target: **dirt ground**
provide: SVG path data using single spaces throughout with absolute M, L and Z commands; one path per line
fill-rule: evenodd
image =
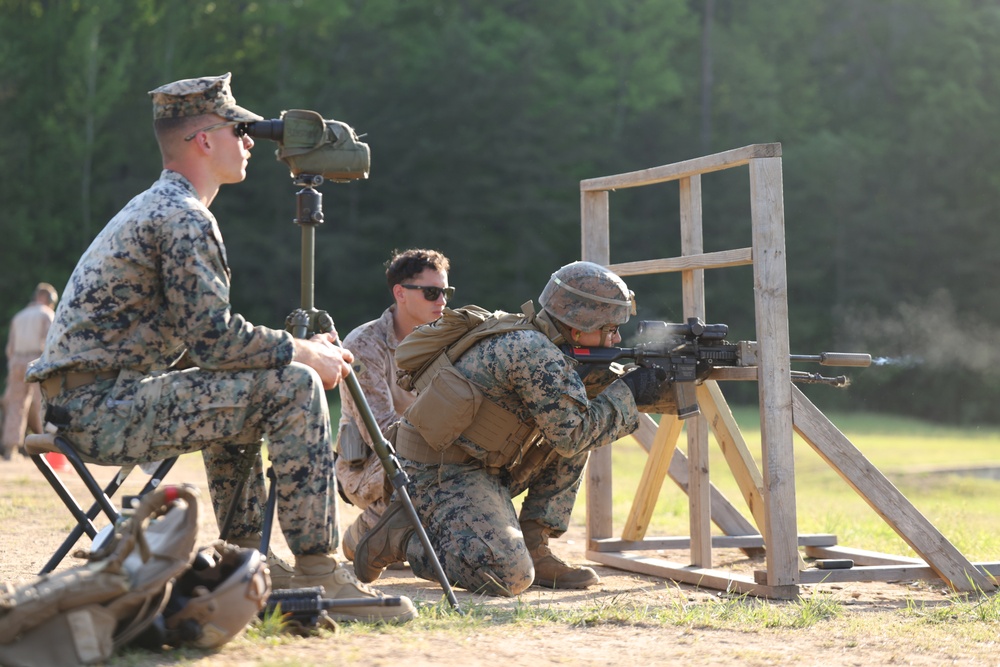
M 825 595 L 844 603 L 844 616 L 801 628 L 722 630 L 691 626 L 617 623 L 520 625 L 477 623 L 469 630 L 407 632 L 406 626 L 376 633 L 342 633 L 332 636 L 287 639 L 270 643 L 237 639 L 211 655 L 190 651 L 131 655 L 111 661 L 116 665 L 340 665 L 344 664 L 421 666 L 447 664 L 494 667 L 501 663 L 541 665 L 666 665 L 692 662 L 707 665 L 862 665 L 885 664 L 926 666 L 948 664 L 1000 665 L 1000 643 L 994 640 L 970 641 L 962 634 L 937 633 L 928 641 L 915 640 L 912 633 L 879 632 L 865 619 L 875 618 L 887 626 L 894 625 L 908 603 L 940 605 L 948 594 L 939 582 L 905 582 L 888 584 L 864 583 L 803 587 L 803 596 Z M 29 459 L 16 456 L 14 461 L 0 463 L 0 581 L 14 584 L 31 581 L 74 524 Z M 590 608 L 626 603 L 656 606 L 710 604 L 720 593 L 591 564 L 601 577 L 601 584 L 586 591 L 548 591 L 533 587 L 516 599 L 486 598 L 455 589 L 461 607 L 515 609 L 531 606 L 546 610 Z M 209 543 L 219 533 L 208 503 L 204 473 L 199 456 L 184 457 L 168 478 L 171 483 L 189 482 L 203 490 L 199 544 Z M 415 602 L 435 603 L 443 599 L 440 584 L 415 579 L 408 570 L 389 570 L 377 584 L 386 594 L 410 596 Z M 584 562 L 583 526 L 575 526 L 553 546 L 562 557 L 573 562 Z M 745 571 L 763 568 L 763 559 L 750 561 L 737 551 L 716 553 L 721 565 Z M 280 555 L 290 555 L 278 530 L 271 544 Z M 354 508 L 342 506 L 341 524 L 354 517 Z M 99 479 L 109 478 L 109 469 L 98 469 Z M 136 470 L 133 479 L 145 482 L 146 476 Z M 77 564 L 70 557 L 59 569 Z M 126 493 L 133 492 L 138 483 L 128 483 Z M 86 492 L 74 487 L 78 499 Z

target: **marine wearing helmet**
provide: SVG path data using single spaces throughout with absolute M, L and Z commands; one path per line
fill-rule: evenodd
M 586 333 L 601 330 L 601 347 L 617 327 L 628 322 L 631 315 L 635 313 L 635 296 L 621 278 L 605 267 L 589 261 L 577 261 L 564 266 L 551 275 L 550 279 L 539 297 L 539 304 L 553 317 L 564 326 Z

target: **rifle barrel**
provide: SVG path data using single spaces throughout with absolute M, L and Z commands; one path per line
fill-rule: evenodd
M 363 598 L 342 598 L 338 599 L 318 598 L 308 596 L 299 598 L 290 597 L 277 600 L 269 599 L 261 615 L 279 606 L 283 613 L 319 612 L 323 610 L 347 607 L 384 607 L 401 606 L 401 598 L 397 596 L 389 597 Z
M 871 355 L 866 353 L 854 353 L 825 352 L 815 355 L 789 355 L 792 362 L 814 362 L 824 366 L 861 367 L 870 367 L 872 360 Z

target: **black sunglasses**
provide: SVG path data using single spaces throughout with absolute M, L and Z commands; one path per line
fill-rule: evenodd
M 422 290 L 424 298 L 428 301 L 435 301 L 443 294 L 446 301 L 450 300 L 453 296 L 455 292 L 455 287 L 451 286 L 447 287 L 427 286 L 400 284 L 401 287 L 412 290 Z
M 247 135 L 247 128 L 246 123 L 239 121 L 226 121 L 207 126 L 196 131 L 184 137 L 184 141 L 190 141 L 201 132 L 210 132 L 224 127 L 231 126 L 236 137 L 241 138 Z

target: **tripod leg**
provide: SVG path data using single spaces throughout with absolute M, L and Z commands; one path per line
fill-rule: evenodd
M 384 470 L 394 489 L 401 499 L 412 524 L 422 544 L 448 600 L 454 610 L 460 614 L 463 613 L 433 546 L 409 496 L 407 488 L 408 478 L 404 470 L 400 467 L 390 444 L 382 434 L 372 413 L 355 374 L 352 368 L 345 381 L 364 421 L 375 451 L 379 458 Z
M 296 181 L 306 187 L 297 194 L 298 209 L 295 221 L 302 229 L 301 306 L 288 317 L 286 327 L 294 337 L 301 338 L 318 331 L 329 332 L 333 329 L 333 321 L 328 314 L 314 309 L 315 259 L 315 226 L 323 221 L 322 208 L 322 197 L 312 189 L 323 181 L 322 177 L 310 174 L 299 174 Z M 462 613 L 448 580 L 406 490 L 407 476 L 398 464 L 390 444 L 384 437 L 372 413 L 353 369 L 343 381 L 347 383 L 351 395 L 362 416 L 374 448 L 388 477 L 401 497 L 416 531 L 423 543 L 449 601 L 456 612 Z
M 462 614 L 459 604 L 428 535 L 421 522 L 406 488 L 405 484 L 395 490 L 402 501 L 409 517 L 421 542 L 449 602 L 455 611 Z

